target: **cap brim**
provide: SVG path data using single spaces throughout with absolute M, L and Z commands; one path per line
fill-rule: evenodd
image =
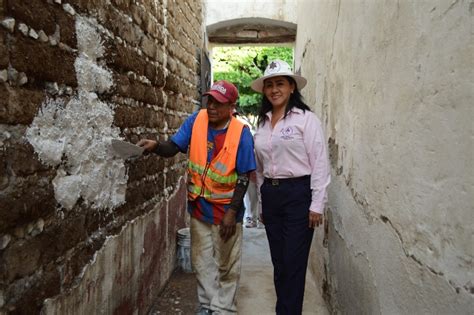
M 287 73 L 275 73 L 270 75 L 262 77 L 253 81 L 251 84 L 251 88 L 255 91 L 261 93 L 263 92 L 263 88 L 264 80 L 265 80 L 272 77 L 283 76 L 287 76 L 292 77 L 295 81 L 297 85 L 298 90 L 300 90 L 306 86 L 307 82 L 307 81 L 304 77 L 290 73 L 286 74 Z
M 202 95 L 209 95 L 211 96 L 220 103 L 225 103 L 232 102 L 220 93 L 216 91 L 212 90 L 210 91 L 206 92 Z

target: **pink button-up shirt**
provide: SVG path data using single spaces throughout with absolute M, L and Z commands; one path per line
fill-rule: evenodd
M 272 113 L 268 111 L 266 123 L 257 129 L 255 136 L 255 148 L 257 159 L 257 190 L 259 194 L 264 178 L 288 178 L 299 177 L 307 175 L 311 176 L 312 201 L 309 210 L 319 213 L 323 213 L 325 203 L 327 199 L 326 189 L 330 182 L 330 174 L 326 143 L 320 121 L 313 112 L 293 108 L 284 119 L 280 119 L 272 129 L 271 122 Z

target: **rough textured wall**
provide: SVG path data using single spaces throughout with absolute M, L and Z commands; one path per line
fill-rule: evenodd
M 175 267 L 175 231 L 185 225 L 185 156 L 181 154 L 168 160 L 150 156 L 124 161 L 115 155 L 109 146 L 112 138 L 121 138 L 134 142 L 145 137 L 164 139 L 173 134 L 199 99 L 199 55 L 203 45 L 201 1 L 159 0 L 113 0 L 109 1 L 57 0 L 0 0 L 0 302 L 0 313 L 33 314 L 43 309 L 47 314 L 100 313 L 113 314 L 145 313 Z
M 296 68 L 310 80 L 303 93 L 324 123 L 329 143 L 332 167 L 332 180 L 329 199 L 328 251 L 321 244 L 322 232 L 315 238 L 316 253 L 312 255 L 311 267 L 319 275 L 323 288 L 335 310 L 343 313 L 390 314 L 469 314 L 474 308 L 473 240 L 474 170 L 472 166 L 473 139 L 472 108 L 473 74 L 472 17 L 474 13 L 474 3 L 470 1 L 301 1 L 298 7 L 298 29 L 296 51 Z

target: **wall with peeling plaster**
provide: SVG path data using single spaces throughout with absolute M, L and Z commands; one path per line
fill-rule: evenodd
M 204 47 L 201 2 L 197 0 L 183 1 L 63 0 L 0 0 L 0 314 L 90 314 L 94 313 L 115 314 L 146 313 L 175 268 L 176 231 L 186 225 L 185 170 L 186 156 L 182 154 L 168 160 L 151 155 L 125 161 L 116 156 L 110 146 L 111 139 L 123 139 L 134 143 L 143 138 L 166 139 L 175 132 L 200 99 L 200 55 Z
M 331 155 L 332 177 L 327 214 L 330 223 L 316 235 L 310 267 L 316 274 L 328 301 L 336 312 L 374 314 L 469 314 L 474 308 L 473 236 L 474 172 L 472 165 L 473 113 L 472 99 L 474 88 L 472 60 L 473 52 L 471 26 L 474 4 L 468 1 L 340 1 L 300 1 L 298 7 L 298 30 L 295 57 L 297 69 L 310 80 L 303 94 L 324 123 Z

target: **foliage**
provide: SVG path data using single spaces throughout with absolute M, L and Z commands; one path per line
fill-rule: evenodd
M 276 59 L 280 59 L 286 61 L 291 65 L 293 62 L 293 49 L 290 47 L 265 47 L 249 46 L 237 47 L 218 47 L 213 49 L 213 73 L 214 81 L 223 80 L 227 80 L 235 84 L 238 88 L 240 97 L 239 100 L 239 112 L 247 116 L 256 115 L 261 101 L 261 94 L 253 91 L 250 87 L 251 82 L 257 78 L 261 77 L 269 61 Z

